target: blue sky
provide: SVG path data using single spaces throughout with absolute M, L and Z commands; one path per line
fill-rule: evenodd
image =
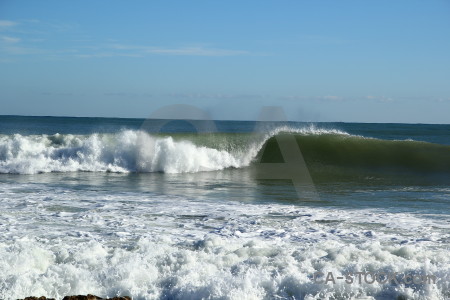
M 262 106 L 282 106 L 290 120 L 311 121 L 450 123 L 450 1 L 432 1 L 210 1 L 24 1 L 0 0 L 0 114 L 126 117 L 146 117 L 159 108 L 169 104 L 192 104 L 208 112 L 216 119 L 255 119 Z

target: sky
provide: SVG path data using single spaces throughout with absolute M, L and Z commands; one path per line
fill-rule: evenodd
M 264 106 L 280 106 L 291 121 L 388 122 L 399 123 L 450 123 L 450 0 L 397 0 L 269 1 L 123 1 L 107 0 L 48 1 L 0 0 L 0 115 L 32 115 L 146 118 L 159 109 L 172 104 L 188 104 L 207 112 L 213 119 L 254 120 Z

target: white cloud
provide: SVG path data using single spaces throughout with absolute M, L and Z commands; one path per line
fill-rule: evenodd
M 384 103 L 396 101 L 393 97 L 385 96 L 375 96 L 371 95 L 363 96 L 340 96 L 334 95 L 314 96 L 291 95 L 289 96 L 283 96 L 279 99 L 290 101 L 288 100 L 296 101 L 294 100 L 304 101 L 302 100 L 309 101 L 324 101 L 328 102 L 333 101 L 340 101 L 344 102 L 351 101 L 355 101 L 368 100 L 376 102 L 386 102 Z
M 246 51 L 235 50 L 221 49 L 211 49 L 200 47 L 183 47 L 179 48 L 150 48 L 144 52 L 155 54 L 175 55 L 196 56 L 227 56 L 244 55 L 249 53 Z
M 253 99 L 261 99 L 270 98 L 270 95 L 260 94 L 234 94 L 212 93 L 198 93 L 195 92 L 191 93 L 170 93 L 163 96 L 166 96 L 176 98 L 200 99 L 211 99 L 226 100 L 235 99 L 239 100 L 246 99 L 246 100 Z
M 2 36 L 1 35 L 0 40 L 5 43 L 10 44 L 18 43 L 20 40 L 19 38 L 7 36 Z
M 194 47 L 190 46 L 178 47 L 171 48 L 167 47 L 145 46 L 140 46 L 119 44 L 116 44 L 109 46 L 112 49 L 122 51 L 119 53 L 123 53 L 127 51 L 136 54 L 152 54 L 167 55 L 190 56 L 228 56 L 245 55 L 250 53 L 248 51 L 213 48 L 209 48 L 198 46 Z
M 381 102 L 391 102 L 395 100 L 391 97 L 385 96 L 377 96 L 369 95 L 364 97 L 366 98 L 364 99 L 371 100 Z
M 309 100 L 328 101 L 341 101 L 350 100 L 349 98 L 345 98 L 340 96 L 335 95 L 315 96 L 292 95 L 291 95 L 287 96 L 281 96 L 280 99 L 285 100 L 292 100 L 294 101 L 299 100 L 303 101 L 304 100 Z
M 3 52 L 7 54 L 14 55 L 22 55 L 39 54 L 43 53 L 43 51 L 39 49 L 33 48 L 24 47 L 12 46 L 3 46 L 5 47 L 0 47 L 0 53 Z
M 0 30 L 6 28 L 12 27 L 16 25 L 17 25 L 17 23 L 12 21 L 4 20 L 0 20 Z
M 176 56 L 190 56 L 219 57 L 243 55 L 251 54 L 247 51 L 210 47 L 203 45 L 193 45 L 186 44 L 175 47 L 169 47 L 162 45 L 138 45 L 120 44 L 120 41 L 107 39 L 102 42 L 92 38 L 88 35 L 80 35 L 77 31 L 78 25 L 59 23 L 58 24 L 52 23 L 42 22 L 38 20 L 21 20 L 20 23 L 7 20 L 0 20 L 0 33 L 5 33 L 0 35 L 0 54 L 11 55 L 34 55 L 46 59 L 85 58 L 135 57 L 143 57 L 155 55 Z M 10 30 L 13 26 L 21 27 L 16 29 Z M 64 43 L 54 43 L 61 39 Z

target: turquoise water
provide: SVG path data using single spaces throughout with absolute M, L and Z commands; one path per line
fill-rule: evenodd
M 305 299 L 347 299 L 351 297 L 442 299 L 449 297 L 450 259 L 448 255 L 450 238 L 450 125 L 400 124 L 321 123 L 217 121 L 213 122 L 99 118 L 30 117 L 4 116 L 0 118 L 0 221 L 0 265 L 6 272 L 0 275 L 0 298 L 17 298 L 32 295 L 58 296 L 93 293 L 103 296 L 130 295 L 137 299 Z M 315 272 L 343 274 L 350 271 L 395 272 L 406 274 L 434 274 L 438 279 L 435 284 L 315 283 L 312 277 Z M 297 147 L 301 151 L 291 160 L 289 151 Z M 260 174 L 268 168 L 270 176 Z

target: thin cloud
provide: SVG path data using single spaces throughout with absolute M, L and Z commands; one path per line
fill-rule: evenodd
M 377 96 L 370 95 L 363 97 L 368 100 L 376 101 L 381 102 L 391 102 L 395 100 L 391 97 L 383 96 Z
M 398 98 L 400 99 L 398 100 L 405 101 L 427 101 L 425 102 L 432 101 L 441 103 L 446 102 L 450 102 L 450 97 L 442 96 L 403 96 Z
M 33 48 L 29 47 L 25 47 L 15 46 L 14 45 L 10 46 L 7 45 L 7 46 L 0 47 L 0 53 L 3 52 L 10 55 L 16 55 L 14 56 L 21 55 L 33 55 L 44 54 L 45 52 L 41 49 Z
M 261 99 L 270 98 L 270 95 L 258 94 L 234 94 L 212 93 L 197 93 L 193 92 L 195 93 L 170 93 L 163 96 L 166 96 L 176 98 L 199 99 L 206 99 L 213 100 L 211 99 L 220 100 L 233 100 L 231 99 L 241 100 L 246 99 L 244 100 L 253 99 Z
M 5 43 L 12 44 L 20 42 L 21 39 L 19 38 L 7 36 L 2 36 L 1 35 L 0 40 Z
M 147 46 L 141 46 L 118 44 L 108 46 L 112 49 L 120 51 L 117 54 L 121 53 L 122 54 L 126 52 L 128 53 L 144 55 L 154 54 L 155 55 L 164 55 L 187 56 L 231 56 L 244 55 L 251 54 L 247 51 L 215 48 L 208 48 L 200 46 L 193 46 L 175 47 L 171 48 L 167 47 Z
M 283 96 L 279 97 L 280 100 L 291 101 L 315 101 L 334 102 L 361 101 L 365 100 L 377 102 L 382 102 L 386 103 L 396 101 L 393 97 L 383 96 L 375 96 L 371 95 L 363 96 L 347 96 L 349 97 L 335 95 L 315 96 L 289 95 L 291 96 Z
M 183 47 L 181 48 L 153 48 L 146 51 L 147 53 L 156 54 L 168 55 L 193 56 L 230 56 L 243 55 L 250 54 L 246 51 L 237 50 L 219 49 L 211 49 L 199 47 Z
M 72 24 L 42 22 L 38 20 L 21 20 L 20 23 L 7 20 L 0 20 L 0 28 L 5 34 L 0 35 L 0 54 L 7 56 L 13 56 L 17 59 L 20 56 L 34 56 L 35 59 L 61 59 L 78 58 L 87 59 L 121 57 L 141 58 L 155 55 L 166 56 L 181 56 L 220 57 L 244 55 L 249 55 L 249 51 L 222 48 L 210 47 L 202 45 L 181 45 L 177 47 L 168 47 L 161 45 L 135 45 L 121 44 L 120 41 L 107 39 L 103 43 L 86 35 L 81 34 L 78 30 L 79 26 Z M 62 43 L 55 43 L 55 38 L 60 38 Z
M 125 53 L 105 52 L 98 52 L 100 53 L 84 54 L 76 54 L 73 56 L 80 58 L 102 58 L 121 57 L 132 57 L 136 58 L 139 57 L 143 57 L 142 55 L 130 53 Z
M 0 30 L 12 27 L 17 25 L 19 23 L 11 21 L 7 20 L 0 20 Z
M 282 96 L 278 98 L 281 100 L 285 100 L 289 101 L 290 100 L 294 101 L 298 100 L 303 101 L 303 100 L 328 101 L 341 101 L 350 100 L 349 98 L 345 98 L 341 96 L 334 95 L 316 96 L 310 96 L 294 95 L 290 95 L 288 96 Z
M 124 92 L 108 92 L 103 94 L 104 96 L 113 97 L 117 97 L 132 98 L 143 97 L 148 98 L 153 96 L 152 94 L 146 93 L 142 93 Z

